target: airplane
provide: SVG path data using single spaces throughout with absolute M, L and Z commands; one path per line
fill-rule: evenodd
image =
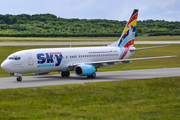
M 23 74 L 32 73 L 38 75 L 49 74 L 47 73 L 56 71 L 61 72 L 61 76 L 64 77 L 69 77 L 70 75 L 70 71 L 74 71 L 77 76 L 86 76 L 89 78 L 95 78 L 97 69 L 111 66 L 115 65 L 119 63 L 130 63 L 135 60 L 139 60 L 154 59 L 161 58 L 178 57 L 176 56 L 167 56 L 153 57 L 143 58 L 127 59 L 135 53 L 135 51 L 141 50 L 162 47 L 166 47 L 164 46 L 160 46 L 141 48 L 138 49 L 132 46 L 134 45 L 135 34 L 137 23 L 138 13 L 138 9 L 134 9 L 133 13 L 132 14 L 123 31 L 119 40 L 107 46 L 99 47 L 88 47 L 66 48 L 55 48 L 33 49 L 25 50 L 17 52 L 16 52 L 8 56 L 6 60 L 1 64 L 1 68 L 10 73 L 10 75 L 13 75 L 17 77 L 16 81 L 22 81 L 22 79 L 21 75 Z

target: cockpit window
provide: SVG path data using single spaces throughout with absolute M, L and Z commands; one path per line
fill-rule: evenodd
M 7 58 L 10 60 L 11 60 L 15 59 L 12 57 Z
M 22 58 L 18 57 L 13 58 L 16 60 L 20 60 Z
M 8 57 L 9 60 L 20 60 L 22 58 L 20 57 L 14 56 L 16 57 Z

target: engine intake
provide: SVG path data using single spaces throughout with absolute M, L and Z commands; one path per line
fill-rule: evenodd
M 76 75 L 81 76 L 92 76 L 94 73 L 95 75 L 96 69 L 93 65 L 83 64 L 81 65 L 79 65 L 75 67 L 74 71 Z

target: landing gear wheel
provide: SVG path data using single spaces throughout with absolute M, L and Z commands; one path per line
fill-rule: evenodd
M 68 70 L 66 73 L 65 71 L 65 76 L 68 77 L 70 76 L 70 72 Z
M 95 78 L 96 77 L 96 73 L 95 72 L 92 76 L 92 78 Z
M 65 72 L 61 72 L 61 76 L 64 77 L 65 77 Z
M 95 73 L 91 76 L 87 76 L 87 78 L 95 78 L 96 77 L 96 73 Z
M 70 72 L 68 71 L 64 72 L 61 72 L 61 76 L 64 77 L 69 77 L 70 76 Z
M 22 81 L 22 77 L 20 76 L 18 76 L 17 79 L 18 82 L 21 82 Z

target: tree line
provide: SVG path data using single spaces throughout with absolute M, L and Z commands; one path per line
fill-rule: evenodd
M 52 14 L 40 14 L 30 15 L 26 14 L 14 15 L 1 15 L 0 13 L 0 36 L 13 37 L 119 37 L 123 30 L 127 22 L 127 21 L 108 20 L 104 19 L 89 19 L 91 20 L 83 19 L 67 19 L 58 17 Z M 180 22 L 176 21 L 177 22 L 170 22 L 162 20 L 144 20 L 142 21 L 138 21 L 137 30 L 136 35 L 147 35 L 151 36 L 166 35 L 180 35 Z

